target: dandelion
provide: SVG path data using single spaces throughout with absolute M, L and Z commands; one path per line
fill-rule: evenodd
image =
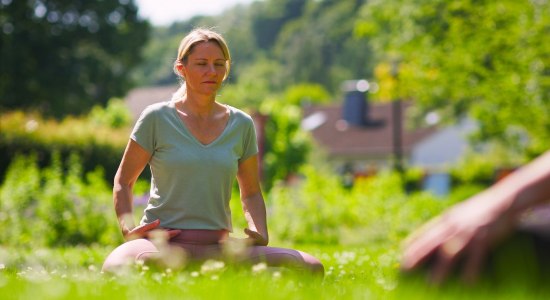
M 267 264 L 263 262 L 256 264 L 252 266 L 252 272 L 256 274 L 263 272 L 267 270 Z
M 195 277 L 195 278 L 199 276 L 199 272 L 195 271 L 191 272 L 191 277 Z
M 5 269 L 5 265 L 3 264 L 4 263 L 0 264 L 0 270 L 1 270 Z
M 201 273 L 203 274 L 207 274 L 221 272 L 225 267 L 225 266 L 224 262 L 220 261 L 212 260 L 206 260 L 201 267 Z

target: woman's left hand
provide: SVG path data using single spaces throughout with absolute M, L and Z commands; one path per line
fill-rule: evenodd
M 245 239 L 251 243 L 249 244 L 260 246 L 267 246 L 268 242 L 268 240 L 259 233 L 255 231 L 253 231 L 247 228 L 245 228 L 244 231 L 244 233 L 249 237 Z

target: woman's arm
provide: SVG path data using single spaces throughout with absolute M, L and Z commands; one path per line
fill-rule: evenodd
M 254 244 L 259 245 L 267 245 L 269 241 L 269 238 L 266 219 L 266 208 L 259 181 L 258 166 L 258 155 L 254 155 L 244 161 L 239 163 L 239 167 L 237 175 L 237 179 L 239 184 L 241 198 L 244 214 L 248 224 L 248 228 L 244 231 L 249 237 L 254 240 Z
M 113 199 L 116 213 L 122 233 L 126 239 L 135 227 L 132 213 L 133 209 L 133 193 L 132 193 L 135 182 L 147 164 L 151 156 L 151 155 L 137 143 L 130 139 L 125 150 L 124 154 L 114 179 L 113 192 Z

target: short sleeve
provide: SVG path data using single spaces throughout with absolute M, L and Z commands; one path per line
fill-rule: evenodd
M 258 153 L 258 149 L 256 132 L 254 124 L 252 118 L 249 118 L 247 123 L 246 124 L 245 135 L 243 141 L 243 152 L 240 161 L 243 161 L 252 156 Z
M 141 114 L 135 125 L 131 134 L 130 138 L 136 142 L 147 151 L 152 154 L 156 147 L 155 133 L 156 127 L 156 117 L 155 111 L 147 107 Z

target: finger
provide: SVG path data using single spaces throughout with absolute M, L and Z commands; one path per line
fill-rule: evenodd
M 441 284 L 448 276 L 452 268 L 454 263 L 455 257 L 444 254 L 439 254 L 431 269 L 429 281 L 435 284 Z
M 180 234 L 181 232 L 181 230 L 167 230 L 167 231 L 169 238 L 170 239 Z
M 443 282 L 448 277 L 456 262 L 466 246 L 469 240 L 468 238 L 464 237 L 455 236 L 447 241 L 438 248 L 438 255 L 431 269 L 430 280 L 432 283 L 439 284 Z
M 146 223 L 139 229 L 145 230 L 143 231 L 148 231 L 157 228 L 160 224 L 160 220 L 158 219 L 150 223 Z
M 487 233 L 484 229 L 484 231 L 478 234 L 473 241 L 467 251 L 467 255 L 462 272 L 462 279 L 467 283 L 471 284 L 475 283 L 478 279 L 488 252 L 488 248 L 489 244 L 487 237 Z
M 255 238 L 259 236 L 259 233 L 258 233 L 247 228 L 244 228 L 244 233 L 248 236 L 252 238 Z
M 252 242 L 251 244 L 255 245 L 266 246 L 268 242 L 266 240 L 262 235 L 257 232 L 251 230 L 247 228 L 245 228 L 244 231 L 248 236 L 247 240 L 248 239 Z
M 454 231 L 453 227 L 447 224 L 441 223 L 430 223 L 430 227 L 425 227 L 421 230 L 421 234 L 414 233 L 415 237 L 411 238 L 406 242 L 401 261 L 401 268 L 406 271 L 416 268 L 428 259 L 441 245 L 447 241 L 449 237 Z

